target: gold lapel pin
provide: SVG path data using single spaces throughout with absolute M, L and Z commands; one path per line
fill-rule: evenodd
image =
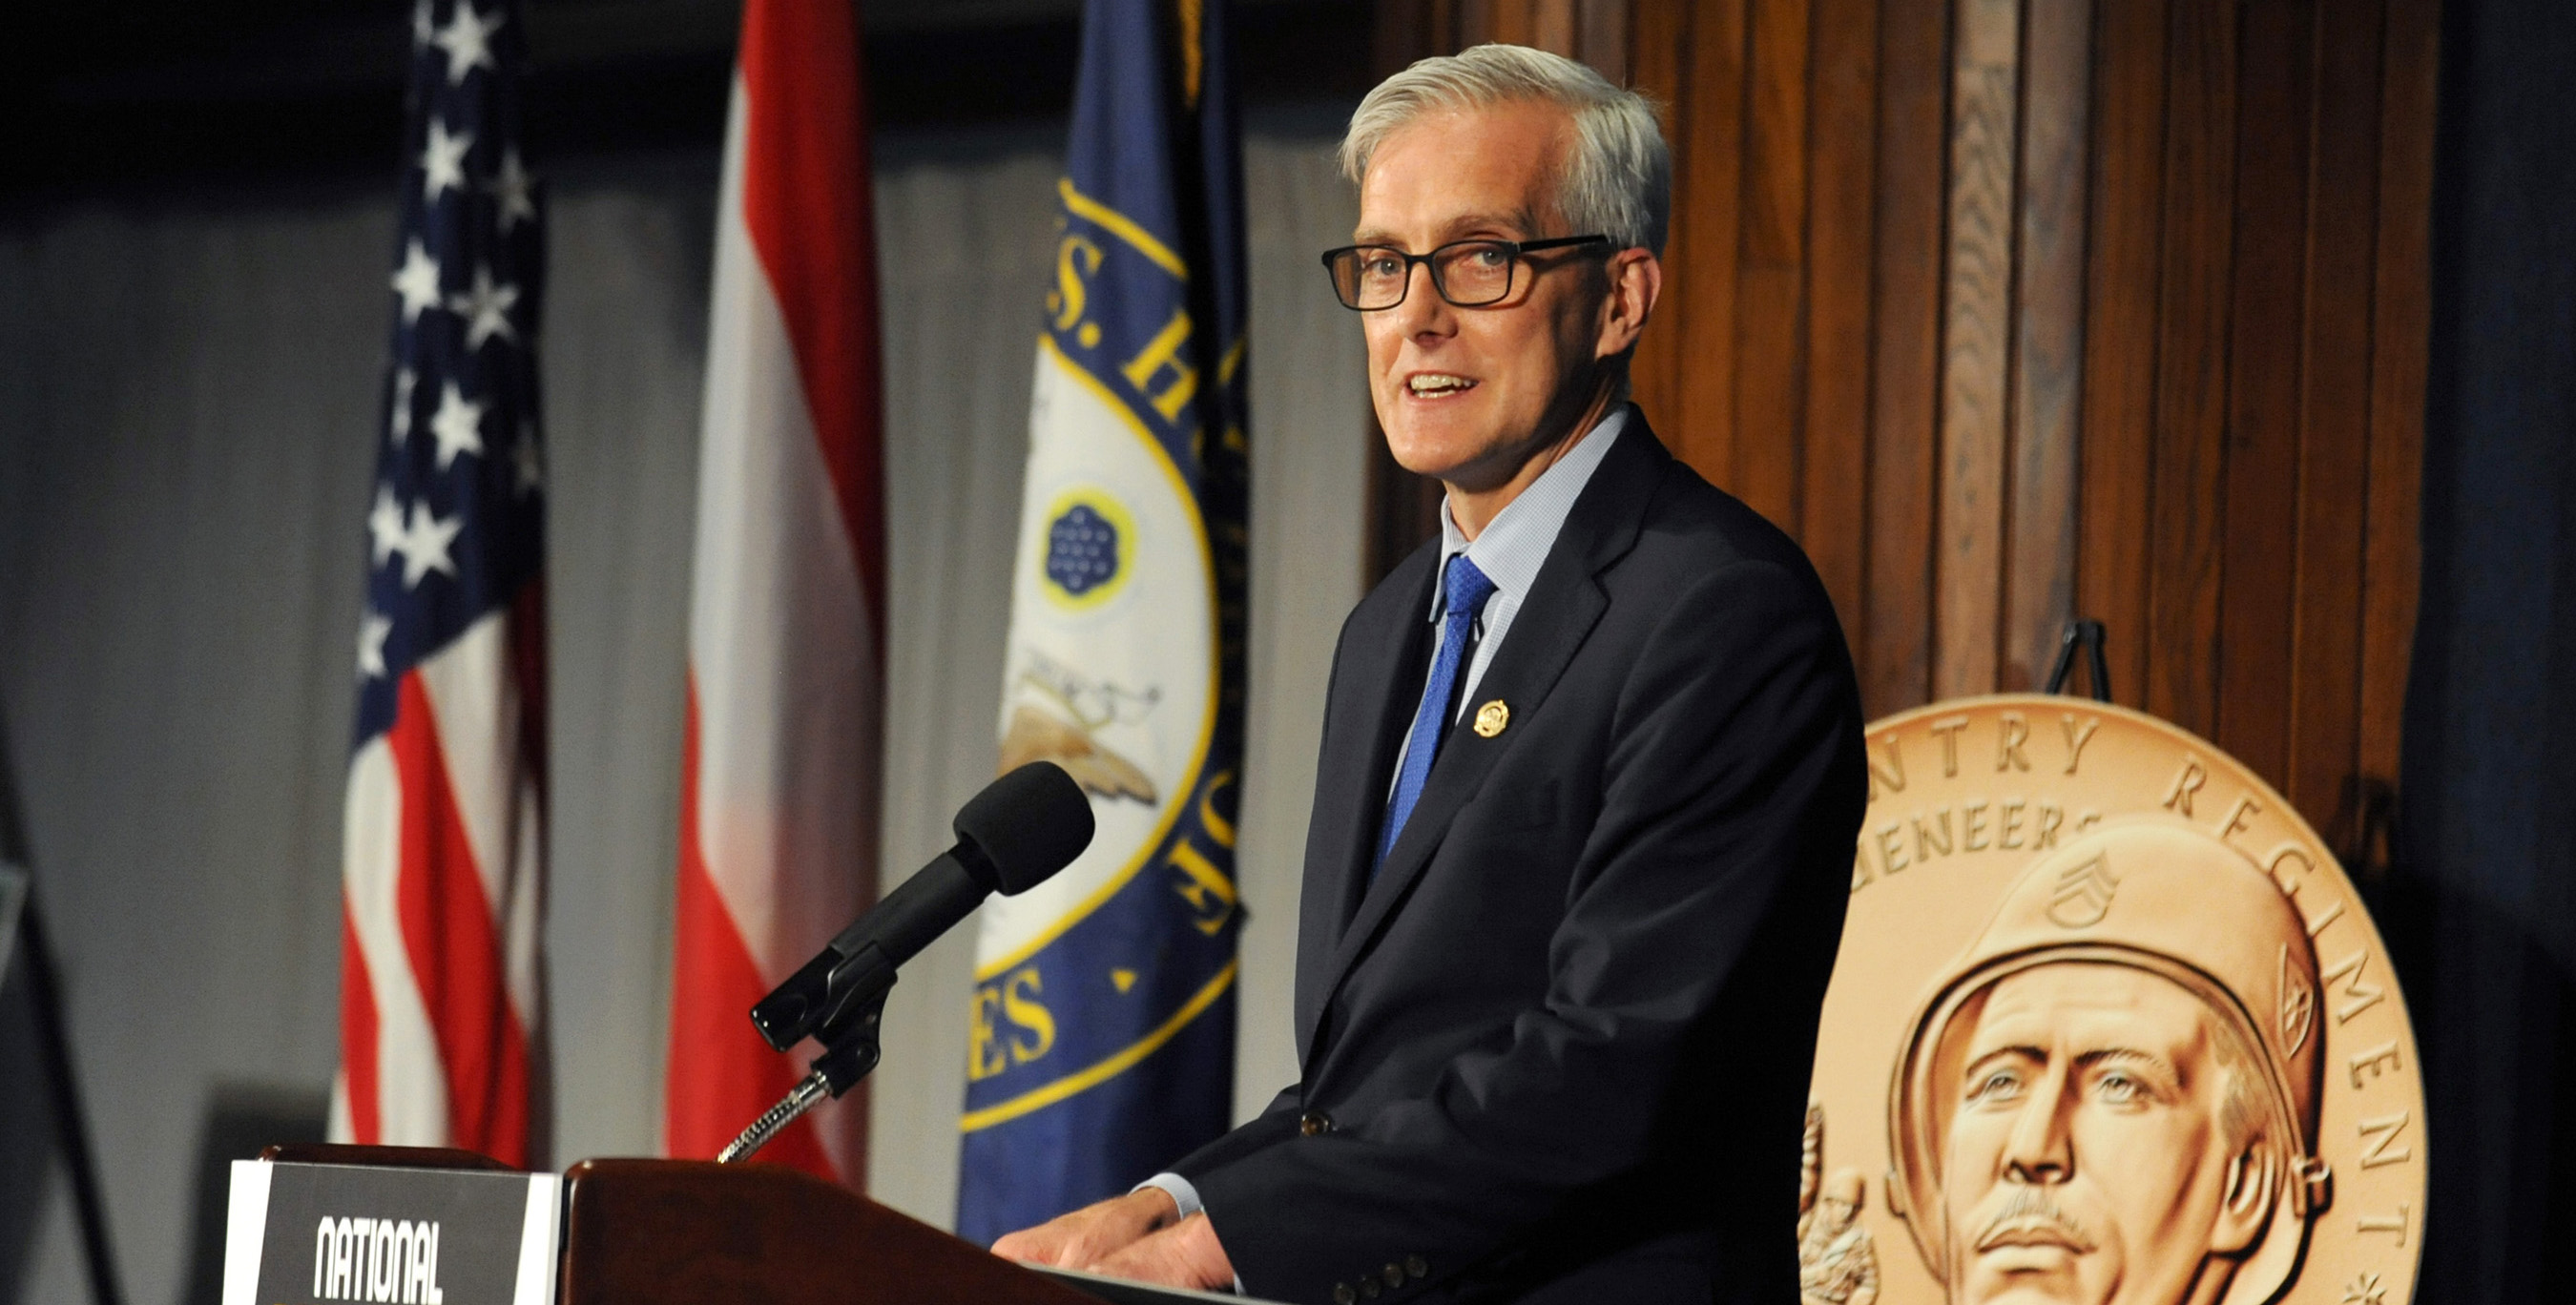
M 1496 699 L 1483 704 L 1477 711 L 1473 726 L 1474 731 L 1479 737 L 1492 738 L 1503 732 L 1509 721 L 1509 709 L 1502 700 Z

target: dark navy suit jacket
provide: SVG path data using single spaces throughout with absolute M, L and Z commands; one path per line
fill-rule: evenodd
M 1830 601 L 1798 547 L 1759 515 L 1698 477 L 1635 419 L 1588 482 L 1385 863 L 1369 876 L 1397 749 L 1416 708 L 1429 653 L 1436 542 L 1406 559 L 1348 618 L 1335 653 L 1306 858 L 1294 1003 L 1302 1076 L 1260 1117 L 1173 1166 L 1194 1185 L 1248 1293 L 1294 1302 L 1498 1299 L 1777 1302 L 1797 1299 L 1795 1228 L 1802 1123 L 1819 1009 L 1838 942 L 1866 783 L 1855 676 Z M 1500 700 L 1508 723 L 1490 738 L 1469 727 L 1485 703 Z

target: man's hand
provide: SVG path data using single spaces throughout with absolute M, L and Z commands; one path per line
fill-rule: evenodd
M 1085 1269 L 1099 1263 L 1161 1229 L 1174 1224 L 1179 1212 L 1172 1196 L 1157 1188 L 1147 1188 L 1069 1212 L 1040 1226 L 1004 1236 L 993 1245 L 993 1254 L 1005 1258 L 1059 1268 Z
M 1231 1287 L 1235 1276 L 1229 1259 L 1205 1214 L 1194 1214 L 1141 1239 L 1087 1267 L 1100 1274 L 1176 1287 L 1212 1290 Z

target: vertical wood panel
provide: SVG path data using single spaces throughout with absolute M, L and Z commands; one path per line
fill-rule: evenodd
M 1744 211 L 1740 258 L 1746 266 L 1795 266 L 1803 261 L 1806 223 L 1809 20 L 1807 0 L 1751 0 L 1749 31 L 1751 56 L 1745 141 Z
M 1463 7 L 1468 25 L 1462 29 L 1459 49 L 1489 41 L 1522 45 L 1535 45 L 1537 34 L 1536 11 L 1541 0 L 1478 0 Z
M 1668 284 L 1681 310 L 1672 324 L 1680 328 L 1681 348 L 1676 361 L 1678 410 L 1670 439 L 1674 452 L 1715 482 L 1726 486 L 1733 480 L 1735 315 L 1743 145 L 1746 25 L 1743 0 L 1710 0 L 1692 6 L 1687 109 L 1692 121 L 1686 155 L 1681 158 Z
M 1678 218 L 1694 193 L 1684 169 L 1695 133 L 1687 95 L 1692 16 L 1688 0 L 1637 0 L 1632 25 L 1634 36 L 1630 60 L 1636 88 L 1660 106 L 1668 145 L 1676 165 L 1673 227 L 1666 242 L 1666 282 L 1632 362 L 1632 394 L 1667 443 L 1678 447 L 1681 395 L 1683 296 L 1676 270 L 1684 241 Z
M 2235 251 L 2232 256 L 2226 461 L 2220 509 L 2222 528 L 2217 741 L 2276 787 L 2286 785 L 2296 564 L 2303 303 L 2314 45 L 2306 6 L 2286 0 L 2259 0 L 2240 10 L 2236 175 L 2262 181 L 2236 187 Z
M 1944 290 L 1938 525 L 1937 531 L 1934 693 L 1944 697 L 1993 692 L 1996 678 L 2006 454 L 2019 23 L 2019 0 L 1957 0 L 1951 111 L 1947 253 Z
M 1866 645 L 1862 598 L 1866 578 L 1869 457 L 1872 236 L 1878 22 L 1877 0 L 1816 0 L 1811 16 L 1810 177 L 1807 255 L 1807 343 L 1799 520 L 1802 541 L 1834 601 L 1845 632 L 1856 648 Z
M 2076 564 L 2078 432 L 2082 386 L 2088 137 L 2092 48 L 2090 4 L 2041 2 L 2031 6 L 2024 46 L 2024 95 L 2012 378 L 2010 490 L 1999 688 L 2031 691 L 2043 687 L 2060 632 L 2072 613 Z
M 2165 0 L 2108 0 L 2101 6 L 2097 47 L 2095 142 L 2088 234 L 2088 282 L 2082 439 L 2078 607 L 2106 624 L 2106 657 L 2116 701 L 2142 707 L 2149 662 L 2149 559 L 2156 418 L 2155 410 L 2168 24 Z
M 1628 0 L 1580 0 L 1575 19 L 1575 57 L 1592 67 L 1615 85 L 1628 85 L 1633 64 L 1630 55 L 1630 5 Z
M 1573 58 L 1578 57 L 1576 17 L 1576 0 L 1532 0 L 1529 6 L 1529 30 L 1526 43 L 1536 48 Z
M 1804 268 L 1799 264 L 1740 266 L 1736 296 L 1734 411 L 1728 453 L 1732 472 L 1716 479 L 1785 531 L 1798 534 L 1805 376 Z
M 1859 657 L 1865 710 L 1874 717 L 1919 704 L 1930 697 L 1940 301 L 1940 261 L 1945 203 L 1942 168 L 1949 39 L 1947 6 L 1912 0 L 1882 0 L 1880 19 L 1874 272 L 1877 303 L 1872 329 L 1870 486 L 1864 631 Z
M 1526 28 L 1528 0 L 1451 0 L 1455 15 L 1449 40 L 1434 53 L 1451 53 L 1477 44 L 1508 40 Z
M 2366 529 L 2373 265 L 2375 252 L 2381 7 L 2325 4 L 2316 9 L 2313 186 L 2308 202 L 2305 369 L 2299 439 L 2299 516 L 2289 754 L 2283 792 L 2309 818 L 2345 824 L 2346 788 L 2357 763 L 2363 563 Z
M 1807 0 L 1752 0 L 1749 15 L 1743 222 L 1739 238 L 1732 487 L 1755 509 L 1794 534 L 1801 528 L 1798 518 L 1805 354 L 1804 304 L 1806 239 L 1809 17 Z
M 2236 6 L 2228 0 L 2175 0 L 2170 17 L 2157 387 L 2150 559 L 2149 667 L 2144 699 L 2147 710 L 2205 736 L 2215 735 L 2222 491 L 2234 175 Z
M 2364 775 L 2393 782 L 2399 773 L 2399 735 L 2418 599 L 2418 524 L 2430 304 L 2429 241 L 2440 18 L 2438 0 L 2390 0 L 2385 42 L 2372 378 L 2368 534 L 2365 563 L 2359 767 Z

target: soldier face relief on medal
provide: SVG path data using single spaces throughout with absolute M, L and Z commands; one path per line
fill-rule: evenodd
M 2316 836 L 2248 772 L 2203 742 L 2149 717 L 2088 703 L 2025 696 L 1940 704 L 1872 726 L 1873 802 L 1853 870 L 1853 902 L 1820 1039 L 1801 1232 L 1802 1294 L 1810 1305 L 1961 1304 L 2242 1305 L 2401 1297 L 2414 1271 L 2423 1206 L 2420 1107 L 2411 1042 L 2376 933 Z
M 2107 965 L 2058 965 L 2023 972 L 1993 985 L 1978 1003 L 1945 1139 L 1949 1175 L 1941 1191 L 1952 1301 L 1997 1301 L 2021 1289 L 2051 1301 L 2182 1300 L 2212 1250 L 2234 1251 L 2249 1241 L 2272 1202 L 2257 1180 L 2270 1169 L 2240 1092 L 2242 1055 L 2222 1052 L 2232 1037 L 2185 991 L 2145 971 Z

